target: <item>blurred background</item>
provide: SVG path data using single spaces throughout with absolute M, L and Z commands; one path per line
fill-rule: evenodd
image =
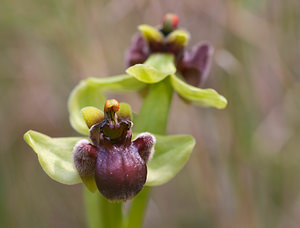
M 85 219 L 81 185 L 71 186 L 62 185 L 50 179 L 40 167 L 36 155 L 23 140 L 23 134 L 30 128 L 54 137 L 78 135 L 69 124 L 67 106 L 68 95 L 80 80 L 91 76 L 104 77 L 124 72 L 124 52 L 139 24 L 146 23 L 156 26 L 167 11 L 177 13 L 181 19 L 180 25 L 192 34 L 190 46 L 204 40 L 211 42 L 215 48 L 212 71 L 203 87 L 213 87 L 230 101 L 226 110 L 207 109 L 186 105 L 175 94 L 168 132 L 173 134 L 182 133 L 195 135 L 197 146 L 185 168 L 170 182 L 154 189 L 145 220 L 145 227 L 187 228 L 192 227 L 218 228 L 243 227 L 300 227 L 300 111 L 300 4 L 299 0 L 188 0 L 182 1 L 134 0 L 47 0 L 1 0 L 0 7 L 0 189 L 0 227 L 85 227 Z M 134 94 L 125 95 L 112 94 L 109 96 L 131 103 L 136 113 L 141 105 L 141 98 Z

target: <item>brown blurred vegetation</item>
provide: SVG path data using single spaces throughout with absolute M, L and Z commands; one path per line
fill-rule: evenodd
M 227 0 L 187 0 L 183 1 L 127 0 L 80 1 L 68 0 L 2 0 L 0 4 L 0 151 L 0 227 L 85 227 L 84 207 L 82 200 L 82 185 L 67 186 L 54 182 L 42 171 L 36 156 L 23 140 L 23 135 L 27 129 L 34 129 L 55 137 L 77 135 L 68 123 L 67 101 L 70 91 L 81 79 L 91 76 L 104 77 L 124 72 L 123 55 L 137 26 L 142 23 L 157 24 L 166 12 L 175 12 L 181 17 L 181 25 L 192 33 L 191 45 L 203 40 L 209 41 L 216 47 L 211 75 L 203 87 L 215 88 L 228 99 L 229 105 L 224 111 L 187 106 L 175 95 L 168 133 L 189 133 L 197 138 L 197 146 L 184 170 L 169 183 L 154 189 L 144 227 L 218 227 L 222 228 L 237 227 L 299 227 L 300 221 L 300 77 L 300 0 Z M 132 94 L 124 96 L 110 94 L 131 104 L 137 112 L 142 99 Z

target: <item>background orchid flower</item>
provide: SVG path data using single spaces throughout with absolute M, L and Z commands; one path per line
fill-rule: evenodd
M 208 42 L 203 42 L 196 45 L 190 50 L 186 50 L 190 35 L 184 30 L 177 29 L 179 21 L 179 18 L 174 14 L 166 14 L 161 24 L 157 28 L 147 25 L 140 25 L 139 28 L 140 32 L 134 36 L 131 44 L 126 52 L 125 59 L 127 67 L 129 67 L 139 63 L 144 63 L 149 56 L 154 53 L 168 53 L 173 54 L 178 72 L 181 74 L 185 81 L 194 86 L 200 87 L 206 78 L 209 72 L 211 63 L 211 59 L 213 52 L 212 46 Z
M 184 100 L 200 106 L 213 107 L 220 109 L 226 108 L 227 103 L 227 99 L 212 89 L 205 89 L 197 88 L 206 77 L 209 71 L 212 48 L 208 43 L 197 44 L 191 51 L 184 50 L 189 38 L 189 34 L 186 31 L 177 29 L 179 18 L 173 14 L 167 14 L 164 18 L 162 25 L 157 28 L 147 25 L 139 25 L 140 33 L 134 36 L 133 41 L 125 55 L 126 63 L 129 67 L 126 71 L 127 74 L 103 78 L 88 78 L 82 81 L 73 91 L 69 99 L 69 111 L 71 124 L 75 130 L 84 134 L 88 133 L 88 129 L 79 111 L 88 104 L 98 108 L 102 108 L 106 99 L 105 92 L 117 92 L 138 91 L 150 85 L 157 84 L 165 80 L 170 82 L 169 90 L 175 90 Z

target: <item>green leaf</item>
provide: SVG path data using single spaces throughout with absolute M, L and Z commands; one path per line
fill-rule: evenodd
M 175 73 L 176 72 L 176 68 L 174 62 L 174 56 L 169 54 L 152 54 L 147 60 L 144 64 L 137 64 L 131 67 L 126 70 L 126 73 L 145 83 L 156 83 L 163 80 L 165 78 L 169 75 L 171 75 Z
M 211 89 L 202 89 L 189 85 L 174 75 L 172 75 L 171 78 L 171 82 L 173 86 L 173 88 L 177 91 L 179 95 L 188 100 L 191 101 L 196 104 L 202 106 L 209 106 L 221 109 L 225 108 L 227 104 L 227 102 L 226 98 L 216 92 L 215 90 Z
M 181 135 L 163 136 L 155 135 L 156 139 L 155 151 L 152 160 L 147 164 L 148 172 L 147 180 L 146 185 L 150 186 L 154 186 L 161 185 L 167 182 L 173 178 L 183 167 L 187 161 L 195 145 L 195 139 L 191 136 L 185 135 Z
M 72 154 L 73 148 L 76 143 L 83 138 L 77 137 L 56 138 L 52 138 L 48 136 L 32 130 L 29 131 L 24 134 L 24 139 L 29 146 L 37 153 L 40 164 L 45 172 L 49 175 L 52 179 L 61 183 L 70 185 L 80 183 L 81 180 L 73 163 Z
M 160 32 L 155 28 L 149 25 L 143 24 L 145 25 L 140 25 L 138 28 L 140 31 L 142 35 L 147 42 L 163 42 L 163 34 Z
M 180 46 L 186 46 L 188 42 L 190 37 L 189 33 L 185 32 L 187 31 L 181 30 L 176 30 L 174 31 L 168 35 L 167 39 L 165 40 L 169 43 L 173 43 L 173 42 Z
M 87 135 L 89 134 L 89 130 L 85 122 L 81 113 L 81 109 L 87 106 L 92 106 L 103 110 L 106 99 L 104 95 L 105 91 L 115 92 L 135 90 L 141 89 L 145 85 L 137 80 L 133 77 L 128 75 L 122 75 L 118 76 L 111 77 L 105 78 L 89 78 L 80 82 L 73 90 L 69 98 L 68 105 L 69 112 L 70 116 L 70 121 L 73 128 L 80 133 Z

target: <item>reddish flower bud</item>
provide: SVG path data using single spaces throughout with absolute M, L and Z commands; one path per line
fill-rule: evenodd
M 179 17 L 176 14 L 168 13 L 164 16 L 162 23 L 162 33 L 163 31 L 164 35 L 168 35 L 171 32 L 177 29 L 179 21 Z

